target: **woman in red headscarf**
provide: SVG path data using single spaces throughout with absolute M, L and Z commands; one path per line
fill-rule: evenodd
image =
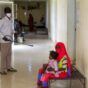
M 59 54 L 57 59 L 58 63 L 59 72 L 61 68 L 62 72 L 59 74 L 60 78 L 63 78 L 71 76 L 71 60 L 67 53 L 64 43 L 60 42 L 58 42 L 55 47 L 56 52 Z
M 68 55 L 64 44 L 62 42 L 58 42 L 55 47 L 55 49 L 58 54 L 57 60 L 58 64 L 58 72 L 57 76 L 54 75 L 50 73 L 49 74 L 45 73 L 45 69 L 43 68 L 39 69 L 38 77 L 38 81 L 37 82 L 38 88 L 48 88 L 48 83 L 49 79 L 56 78 L 63 78 L 61 79 L 66 78 L 71 76 L 71 60 Z M 48 64 L 45 65 L 43 67 L 47 68 L 45 67 L 48 66 Z

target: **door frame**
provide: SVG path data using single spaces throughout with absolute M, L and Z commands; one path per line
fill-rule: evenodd
M 10 1 L 0 1 L 0 5 L 1 4 L 11 5 L 12 13 L 12 19 L 14 23 L 14 2 Z

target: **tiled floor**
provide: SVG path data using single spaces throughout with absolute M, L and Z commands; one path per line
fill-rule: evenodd
M 0 88 L 36 88 L 36 84 L 37 74 L 39 67 L 41 67 L 43 63 L 46 63 L 48 59 L 48 54 L 51 49 L 53 49 L 53 43 L 50 41 L 46 39 L 42 40 L 43 39 L 34 39 L 30 40 L 32 39 L 27 39 L 25 43 L 26 44 L 21 44 L 13 46 L 13 59 L 14 57 L 13 62 L 15 63 L 12 63 L 18 71 L 19 72 L 13 73 L 8 73 L 7 75 L 3 76 L 0 75 Z M 32 47 L 28 45 L 33 44 L 33 47 Z
M 14 67 L 19 71 L 15 73 L 8 73 L 7 75 L 3 76 L 0 75 L 0 88 L 36 88 L 36 82 L 38 69 L 42 66 L 42 64 L 47 62 L 48 60 L 48 55 L 50 50 L 54 49 L 54 42 L 53 44 L 50 40 L 46 39 L 26 39 L 26 40 L 25 44 L 14 45 L 13 48 L 13 63 L 11 63 L 15 66 Z M 69 88 L 69 81 L 59 81 L 52 83 L 52 87 L 50 88 L 67 88 L 65 87 Z M 32 47 L 28 45 L 33 44 L 33 47 Z M 77 88 L 82 88 L 80 87 L 74 87 Z

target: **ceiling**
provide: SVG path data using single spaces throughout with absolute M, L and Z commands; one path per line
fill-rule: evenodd
M 45 0 L 9 0 L 12 1 L 47 1 Z

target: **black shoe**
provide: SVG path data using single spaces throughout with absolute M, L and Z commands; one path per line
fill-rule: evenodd
M 13 68 L 11 68 L 6 71 L 13 72 L 17 72 L 17 70 Z
M 1 75 L 7 75 L 7 71 L 2 71 L 4 72 L 0 72 Z

